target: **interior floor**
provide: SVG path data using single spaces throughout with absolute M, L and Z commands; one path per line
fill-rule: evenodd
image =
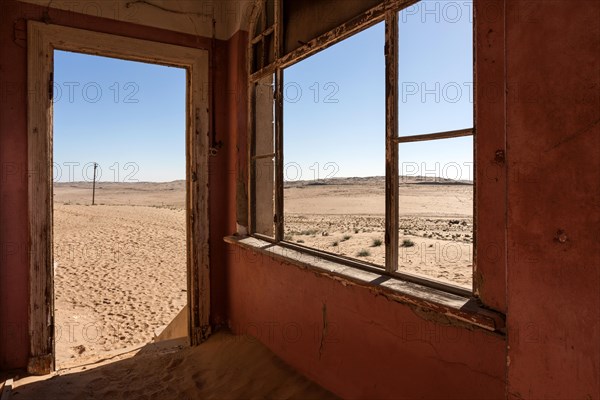
M 248 336 L 235 336 L 226 332 L 220 332 L 210 337 L 208 341 L 197 347 L 188 347 L 181 339 L 149 344 L 139 351 L 98 364 L 60 370 L 53 374 L 42 377 L 29 377 L 14 380 L 13 398 L 21 400 L 58 399 L 64 400 L 101 399 L 178 399 L 268 398 L 295 399 L 332 399 L 336 397 L 291 369 L 255 339 Z

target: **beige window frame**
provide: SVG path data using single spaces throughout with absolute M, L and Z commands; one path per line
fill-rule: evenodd
M 187 72 L 186 127 L 186 204 L 188 323 L 188 336 L 191 345 L 200 344 L 210 333 L 209 315 L 210 309 L 210 295 L 208 239 L 209 232 L 208 201 L 209 108 L 207 92 L 208 72 L 208 51 L 47 24 L 30 21 L 28 27 L 28 178 L 30 303 L 29 310 L 30 351 L 27 371 L 33 374 L 48 374 L 55 368 L 54 340 L 53 241 L 52 149 L 53 143 L 52 121 L 53 61 L 54 50 L 62 50 L 185 68 Z
M 287 54 L 283 54 L 282 44 L 283 38 L 282 0 L 267 1 L 258 0 L 251 19 L 248 55 L 249 81 L 249 155 L 249 233 L 260 239 L 354 267 L 378 272 L 429 287 L 470 298 L 477 289 L 467 290 L 462 287 L 398 271 L 399 219 L 399 164 L 398 145 L 403 143 L 472 136 L 476 147 L 475 123 L 465 129 L 419 135 L 398 136 L 398 12 L 414 4 L 419 0 L 387 0 L 350 21 Z M 353 258 L 342 256 L 284 241 L 283 168 L 283 101 L 283 69 L 382 21 L 385 21 L 386 105 L 386 190 L 385 234 L 386 256 L 385 268 L 381 269 Z M 264 112 L 260 115 L 257 88 L 265 78 L 273 76 L 273 151 L 259 154 L 256 150 L 258 141 L 264 140 L 257 131 L 259 118 L 265 118 Z M 259 162 L 273 157 L 274 174 L 260 173 Z M 267 196 L 261 193 L 266 188 L 273 188 L 272 213 L 264 205 Z M 267 24 L 265 16 L 268 5 L 274 8 L 268 13 L 273 15 L 272 25 Z M 272 236 L 257 228 L 267 226 L 273 222 Z M 478 163 L 474 157 L 475 171 Z M 477 221 L 475 217 L 474 228 L 475 233 Z M 257 204 L 261 204 L 261 209 L 257 209 Z M 275 181 L 269 181 L 273 176 Z

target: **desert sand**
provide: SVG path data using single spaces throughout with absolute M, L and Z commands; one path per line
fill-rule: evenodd
M 91 186 L 86 183 L 54 184 L 54 234 L 55 308 L 57 373 L 43 377 L 15 378 L 13 397 L 21 399 L 127 399 L 272 398 L 327 399 L 335 397 L 291 369 L 255 339 L 248 336 L 235 336 L 222 331 L 211 336 L 208 341 L 194 348 L 188 347 L 186 338 L 152 343 L 155 332 L 169 323 L 186 304 L 185 197 L 184 181 L 170 183 L 98 184 L 96 192 L 96 205 L 91 206 Z
M 145 399 L 170 400 L 271 398 L 276 399 L 332 399 L 336 397 L 300 375 L 283 363 L 271 352 L 253 338 L 246 336 L 236 336 L 221 332 L 210 337 L 208 341 L 194 348 L 187 347 L 184 341 L 169 341 L 148 345 L 141 350 L 103 363 L 60 371 L 53 376 L 24 378 L 16 380 L 13 395 L 14 399 L 29 400 L 77 400 L 100 399 L 122 400 Z
M 101 358 L 118 350 L 143 345 L 152 340 L 156 330 L 168 324 L 187 303 L 186 276 L 185 211 L 183 207 L 185 196 L 182 183 L 118 185 L 101 183 L 97 189 L 96 195 L 97 205 L 91 206 L 91 191 L 86 184 L 55 184 L 54 227 L 55 306 L 57 367 L 64 368 Z
M 138 365 L 156 333 L 173 319 L 186 304 L 185 181 L 167 183 L 98 183 L 96 188 L 96 205 L 91 205 L 91 185 L 89 183 L 61 183 L 54 186 L 55 323 L 56 323 L 56 355 L 59 372 L 74 376 L 33 384 L 64 392 L 65 387 L 72 384 L 87 393 L 103 393 L 113 398 L 133 381 L 149 398 L 195 398 L 198 390 L 210 398 L 219 393 L 232 393 L 229 397 L 252 397 L 233 394 L 234 392 L 225 392 L 228 385 L 220 381 L 231 372 L 222 356 L 217 357 L 209 347 L 173 351 L 167 354 L 158 350 L 152 357 Z M 376 266 L 384 266 L 385 183 L 383 178 L 340 178 L 321 181 L 285 182 L 285 240 L 336 254 L 351 257 Z M 473 187 L 470 182 L 441 181 L 421 178 L 400 180 L 400 271 L 470 288 L 472 279 L 473 213 Z M 210 369 L 193 369 L 193 357 L 206 357 L 209 363 L 219 363 L 224 372 L 216 378 Z M 78 372 L 83 364 L 93 365 L 106 359 L 128 358 L 89 372 Z M 171 382 L 184 383 L 179 396 L 163 397 L 159 395 Z M 254 345 L 238 350 L 247 352 L 248 359 L 230 359 L 232 362 L 251 363 L 249 359 L 266 350 L 257 350 Z M 228 352 L 230 340 L 213 339 L 213 347 Z M 143 376 L 154 372 L 156 385 L 146 388 Z M 24 387 L 19 398 L 35 398 L 35 390 Z M 231 390 L 250 390 L 231 377 Z M 274 363 L 272 354 L 254 362 Z M 272 386 L 273 393 L 287 393 L 283 386 Z M 198 383 L 204 372 L 212 377 Z M 182 367 L 189 364 L 191 370 L 184 373 Z M 107 379 L 121 389 L 106 385 Z
M 383 267 L 385 262 L 385 180 L 381 177 L 363 178 L 342 178 L 319 181 L 287 182 L 284 190 L 285 236 L 286 240 L 339 255 L 350 257 Z M 473 185 L 469 182 L 461 182 L 432 178 L 411 178 L 401 177 L 399 192 L 399 271 L 471 289 L 472 283 L 473 223 Z
M 170 322 L 186 304 L 185 181 L 165 183 L 97 183 L 95 205 L 91 207 L 91 185 L 87 183 L 61 183 L 54 186 L 55 320 L 57 367 L 67 368 L 98 360 L 120 352 L 142 347 L 153 339 L 155 333 Z M 382 177 L 366 178 L 341 178 L 318 181 L 285 182 L 285 239 L 294 243 L 361 260 L 376 266 L 384 266 L 385 183 Z M 473 219 L 472 212 L 473 187 L 471 183 L 417 178 L 403 178 L 400 183 L 400 226 L 399 271 L 469 288 L 472 281 Z

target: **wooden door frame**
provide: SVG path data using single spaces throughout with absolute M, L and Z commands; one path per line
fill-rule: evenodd
M 48 374 L 55 368 L 54 340 L 53 231 L 53 146 L 52 96 L 53 86 L 54 50 L 63 50 L 185 68 L 187 72 L 186 109 L 186 213 L 187 249 L 188 336 L 191 345 L 200 344 L 210 333 L 209 315 L 210 309 L 208 190 L 209 111 L 208 84 L 208 50 L 190 48 L 30 21 L 28 25 L 28 210 L 29 232 L 29 330 L 30 344 L 28 371 L 33 374 Z

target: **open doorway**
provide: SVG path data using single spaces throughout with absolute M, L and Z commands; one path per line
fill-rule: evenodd
M 79 365 L 138 348 L 154 340 L 187 337 L 186 228 L 186 165 L 185 160 L 186 106 L 186 69 L 56 50 L 54 54 L 53 117 L 53 240 L 55 344 L 57 368 Z
M 200 344 L 210 333 L 210 274 L 208 248 L 208 158 L 209 148 L 208 51 L 105 34 L 30 21 L 28 27 L 28 189 L 30 288 L 29 322 L 30 348 L 28 371 L 33 374 L 46 374 L 55 369 L 55 350 L 58 340 L 73 333 L 70 327 L 56 329 L 54 298 L 55 287 L 54 276 L 53 199 L 54 162 L 53 133 L 55 72 L 55 51 L 110 57 L 112 61 L 127 60 L 185 69 L 185 153 L 180 156 L 185 166 L 185 179 L 183 183 L 185 198 L 184 254 L 186 269 L 186 292 L 187 336 L 191 345 Z M 122 85 L 107 88 L 109 99 L 131 98 L 136 87 Z M 130 178 L 137 167 L 114 162 L 103 172 Z M 147 307 L 149 315 L 156 317 L 161 311 L 161 305 L 152 304 L 146 307 L 144 302 L 134 296 L 129 296 L 134 308 Z M 86 88 L 69 83 L 67 92 L 62 94 L 68 101 L 71 89 L 84 89 L 88 100 L 95 100 L 94 80 Z M 93 324 L 83 331 L 84 322 L 79 328 L 84 339 L 93 342 L 101 339 Z M 93 157 L 79 157 L 93 164 L 79 166 L 86 179 L 93 176 L 93 165 L 103 166 Z M 147 235 L 139 234 L 135 238 L 139 249 L 150 244 Z M 103 297 L 101 301 L 95 299 L 101 308 L 115 307 L 110 297 Z M 145 224 L 146 228 L 159 223 L 159 219 L 150 217 Z M 120 256 L 135 255 L 130 245 Z M 83 251 L 94 253 L 100 246 L 91 246 Z M 143 325 L 134 323 L 130 330 L 145 329 Z M 154 271 L 154 280 L 160 281 L 168 278 L 157 276 L 159 271 Z M 166 202 L 154 208 L 170 210 Z M 89 277 L 82 273 L 76 277 L 85 282 Z M 102 217 L 95 216 L 96 227 L 101 225 Z M 96 113 L 102 118 L 110 118 L 100 110 Z M 100 178 L 96 194 L 101 195 L 99 185 L 105 185 Z M 137 277 L 130 274 L 121 280 L 132 280 Z M 164 253 L 166 244 L 158 240 Z M 71 295 L 83 296 L 71 289 Z M 133 203 L 135 196 L 131 195 L 127 198 Z M 85 142 L 91 148 L 100 146 Z M 100 204 L 88 209 L 98 210 Z M 60 254 L 57 269 L 61 269 Z M 75 171 L 71 169 L 72 177 L 76 177 Z M 147 258 L 142 263 L 153 262 Z M 75 229 L 66 222 L 68 229 Z M 128 217 L 120 215 L 121 221 Z M 113 149 L 119 145 L 111 144 Z

